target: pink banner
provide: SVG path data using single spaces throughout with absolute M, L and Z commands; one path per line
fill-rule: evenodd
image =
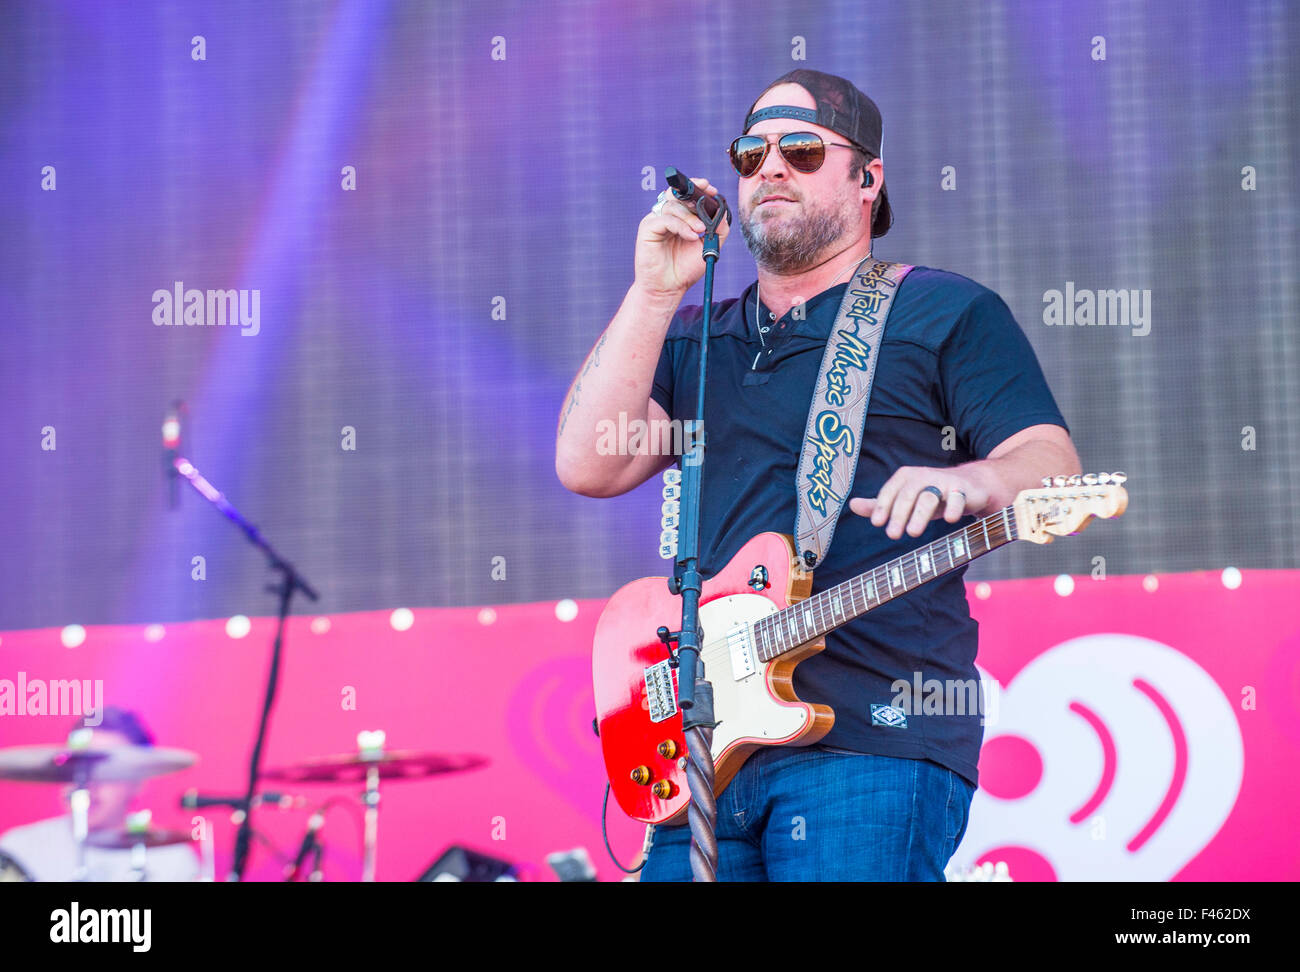
M 1217 573 L 1074 580 L 1064 597 L 1050 578 L 970 586 L 972 610 L 981 623 L 980 665 L 991 681 L 981 784 L 956 866 L 1006 859 L 1016 880 L 1294 880 L 1300 877 L 1300 842 L 1292 826 L 1300 807 L 1300 611 L 1300 571 L 1243 571 L 1234 589 Z M 379 831 L 378 879 L 411 880 L 451 843 L 523 864 L 525 877 L 550 879 L 546 854 L 586 846 L 603 880 L 622 877 L 604 853 L 599 826 L 604 781 L 593 717 L 589 648 L 601 601 L 577 602 L 576 617 L 550 603 L 463 609 L 415 609 L 409 629 L 395 630 L 388 611 L 291 620 L 264 767 L 355 750 L 358 731 L 383 729 L 390 749 L 484 754 L 488 767 L 442 778 L 384 783 Z M 74 718 L 65 714 L 17 714 L 18 687 L 67 679 L 102 681 L 104 702 L 140 711 L 162 745 L 193 750 L 202 757 L 196 767 L 146 783 L 138 805 L 152 809 L 157 826 L 193 829 L 195 813 L 176 806 L 185 789 L 237 793 L 242 786 L 261 700 L 275 621 L 256 617 L 245 637 L 230 637 L 222 620 L 169 625 L 160 633 L 140 626 L 90 627 L 77 647 L 64 647 L 59 628 L 0 635 L 0 741 L 0 746 L 62 742 Z M 330 809 L 324 831 L 326 879 L 347 880 L 360 876 L 360 818 L 355 785 L 288 787 L 315 804 L 337 795 L 353 798 Z M 255 822 L 268 841 L 255 849 L 250 877 L 275 880 L 281 869 L 274 850 L 291 856 L 306 824 L 307 809 L 260 809 Z M 0 782 L 0 831 L 61 812 L 59 787 Z M 625 862 L 640 848 L 643 830 L 610 806 L 610 842 Z M 228 864 L 234 828 L 225 815 L 207 811 L 216 835 L 218 876 Z

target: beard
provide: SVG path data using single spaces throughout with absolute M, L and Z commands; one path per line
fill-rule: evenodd
M 849 232 L 858 213 L 850 210 L 845 199 L 835 198 L 819 209 L 809 209 L 803 199 L 795 202 L 802 208 L 798 214 L 789 214 L 766 218 L 753 206 L 741 220 L 742 233 L 757 265 L 776 274 L 792 274 L 816 265 L 818 256 L 828 247 Z M 769 187 L 758 191 L 759 198 L 773 191 Z

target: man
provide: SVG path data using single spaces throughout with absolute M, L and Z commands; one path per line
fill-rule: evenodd
M 32 881 L 71 881 L 77 879 L 77 848 L 70 814 L 13 828 L 0 836 L 0 854 Z M 74 727 L 68 739 L 79 748 L 100 750 L 123 746 L 154 746 L 154 737 L 134 711 L 107 706 L 100 715 L 102 720 L 92 726 L 82 719 Z M 140 788 L 137 782 L 93 782 L 87 787 L 91 798 L 88 813 L 88 828 L 91 835 L 115 833 L 126 828 L 128 811 Z M 148 848 L 145 857 L 145 874 L 148 881 L 193 881 L 199 878 L 199 862 L 194 850 L 183 844 Z M 131 849 L 86 848 L 87 881 L 99 882 L 130 881 L 140 880 Z
M 757 263 L 758 280 L 739 297 L 714 306 L 704 427 L 708 431 L 700 531 L 701 568 L 706 577 L 726 564 L 744 542 L 761 531 L 794 532 L 796 471 L 814 383 L 850 277 L 892 222 L 881 156 L 882 121 L 874 103 L 842 77 L 798 69 L 770 84 L 750 109 L 742 138 L 732 145 L 740 227 Z M 794 673 L 797 695 L 833 707 L 836 725 L 816 747 L 762 749 L 748 760 L 717 803 L 720 880 L 938 880 L 965 831 L 983 732 L 979 712 L 897 711 L 898 684 L 935 679 L 960 687 L 976 679 L 977 628 L 965 599 L 962 568 L 935 579 L 827 636 L 825 651 L 801 663 Z M 1031 348 L 1005 304 L 988 289 L 956 274 L 916 266 L 900 283 L 884 331 L 851 498 L 828 553 L 813 573 L 816 593 L 1009 504 L 1021 489 L 1039 487 L 1042 476 L 1078 474 L 1079 459 Z M 677 309 L 685 292 L 704 272 L 698 235 L 705 228 L 693 209 L 665 194 L 639 225 L 633 286 L 581 369 L 562 410 L 557 439 L 557 472 L 565 487 L 587 496 L 613 496 L 633 488 L 666 467 L 673 457 L 605 454 L 595 448 L 601 419 L 694 420 L 701 307 Z M 690 880 L 688 826 L 657 827 L 642 880 Z

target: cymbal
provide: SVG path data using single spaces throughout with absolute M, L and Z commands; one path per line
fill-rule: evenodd
M 87 845 L 107 849 L 129 849 L 143 844 L 147 848 L 157 847 L 188 843 L 193 840 L 191 834 L 183 831 L 168 830 L 130 831 L 124 830 L 91 831 L 86 840 Z
M 356 753 L 324 756 L 300 764 L 268 770 L 262 774 L 263 778 L 301 783 L 322 782 L 364 782 L 370 766 L 378 766 L 380 779 L 389 780 L 411 780 L 472 770 L 488 765 L 488 757 L 474 754 L 443 754 L 413 751 L 392 751 L 383 753 L 377 757 L 365 757 Z
M 71 749 L 57 744 L 0 748 L 0 779 L 21 782 L 66 783 L 84 780 L 91 782 L 113 782 L 136 781 L 185 769 L 198 761 L 198 755 L 187 750 L 127 745 L 101 748 Z

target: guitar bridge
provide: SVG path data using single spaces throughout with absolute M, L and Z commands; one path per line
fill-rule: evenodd
M 675 669 L 670 660 L 666 660 L 644 669 L 644 680 L 649 718 L 654 723 L 666 721 L 678 713 Z

